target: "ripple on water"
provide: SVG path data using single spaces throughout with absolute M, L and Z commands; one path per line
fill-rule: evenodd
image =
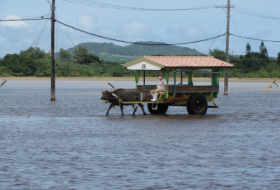
M 103 104 L 100 100 L 102 85 L 97 82 L 89 81 L 57 81 L 57 102 L 49 102 L 49 81 L 13 81 L 1 90 L 0 99 L 4 101 L 0 105 L 1 116 L 0 131 L 0 184 L 3 189 L 251 189 L 279 189 L 280 183 L 280 153 L 279 149 L 280 135 L 279 122 L 280 100 L 279 93 L 272 90 L 268 93 L 264 94 L 260 88 L 265 88 L 270 84 L 248 83 L 230 83 L 230 96 L 221 95 L 217 100 L 220 109 L 209 109 L 206 116 L 192 116 L 188 115 L 185 107 L 170 107 L 166 115 L 162 116 L 152 115 L 143 116 L 141 110 L 137 110 L 136 115 L 131 117 L 132 107 L 125 107 L 125 116 L 121 117 L 120 108 L 112 109 L 108 118 L 104 116 L 109 105 Z M 121 86 L 134 87 L 134 82 L 114 82 L 115 86 Z

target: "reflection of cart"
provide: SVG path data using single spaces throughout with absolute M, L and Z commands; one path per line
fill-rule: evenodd
M 2 80 L 1 85 L 0 83 L 0 88 L 8 81 L 6 80 Z
M 135 70 L 136 90 L 142 93 L 142 99 L 141 103 L 147 103 L 150 114 L 165 114 L 169 106 L 186 106 L 187 110 L 190 115 L 202 115 L 206 114 L 208 108 L 218 108 L 218 105 L 216 104 L 214 99 L 218 97 L 219 89 L 219 75 L 221 69 L 228 69 L 233 67 L 233 65 L 223 61 L 216 59 L 211 56 L 145 56 L 141 58 L 125 64 L 123 66 L 130 70 Z M 149 94 L 150 90 L 154 89 L 156 85 L 145 85 L 145 71 L 161 71 L 168 84 L 166 92 L 160 94 L 156 102 L 151 102 Z M 211 77 L 211 84 L 209 85 L 198 86 L 193 84 L 192 75 L 194 70 L 196 71 L 207 72 Z M 143 71 L 143 85 L 138 85 L 140 71 Z M 183 72 L 187 75 L 188 80 L 187 84 L 183 84 Z M 181 75 L 181 80 L 178 86 L 176 79 L 177 73 Z M 169 82 L 169 75 L 174 75 L 174 83 Z M 123 102 L 124 104 L 139 103 L 141 102 Z M 208 102 L 212 102 L 214 106 L 208 106 Z
M 276 84 L 276 81 L 279 79 L 275 79 L 272 83 L 264 92 L 267 92 L 271 87 L 272 89 L 273 84 L 275 84 L 280 90 L 280 86 Z

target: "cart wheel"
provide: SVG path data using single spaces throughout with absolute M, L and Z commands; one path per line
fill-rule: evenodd
M 148 109 L 151 114 L 155 114 L 162 115 L 166 113 L 168 109 L 168 105 L 164 104 L 158 104 L 158 110 L 153 110 L 152 107 L 153 106 L 152 103 L 148 103 Z
M 152 107 L 152 103 L 149 103 L 147 104 L 148 110 L 151 114 L 156 114 L 156 110 L 153 110 Z
M 199 94 L 198 94 L 191 96 L 188 101 L 187 106 L 188 113 L 191 115 L 205 115 L 207 111 L 208 104 L 206 99 L 203 95 Z
M 187 104 L 187 110 L 189 114 L 189 115 L 193 115 L 191 108 L 191 102 L 193 98 L 195 95 L 193 95 L 188 99 Z

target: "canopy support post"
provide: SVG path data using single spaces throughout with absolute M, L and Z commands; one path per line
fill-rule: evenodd
M 188 85 L 193 85 L 192 76 L 192 71 L 188 72 Z
M 181 85 L 183 85 L 183 72 L 181 72 Z
M 168 89 L 169 75 L 169 71 L 168 73 L 166 69 L 163 69 L 162 71 L 165 79 L 167 83 L 166 93 L 165 94 L 165 98 L 168 98 Z
M 138 90 L 138 86 L 139 76 L 139 72 L 141 71 L 137 70 L 135 73 L 136 89 L 137 90 Z
M 143 75 L 143 85 L 145 85 L 145 70 L 142 72 L 144 72 Z
M 176 70 L 174 73 L 174 95 L 176 92 Z

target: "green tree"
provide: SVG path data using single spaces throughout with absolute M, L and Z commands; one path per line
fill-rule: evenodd
M 12 54 L 14 55 L 7 54 L 4 58 L 4 62 L 6 67 L 11 70 L 14 74 L 14 75 L 23 76 L 33 76 L 36 70 L 36 62 L 31 58 L 24 55 Z
M 44 51 L 37 47 L 36 48 L 32 47 L 30 47 L 26 50 L 24 50 L 19 53 L 22 55 L 24 55 L 33 59 L 36 59 L 45 58 L 47 55 Z
M 51 76 L 51 57 L 47 57 L 43 59 L 36 60 L 36 72 L 33 74 L 38 77 L 44 77 L 42 76 L 48 77 L 46 76 Z
M 215 58 L 225 61 L 225 57 L 226 55 L 224 51 L 217 49 L 213 49 L 215 50 L 209 50 L 209 55 L 213 56 Z
M 59 55 L 60 58 L 63 59 L 70 59 L 71 57 L 71 53 L 66 50 L 65 50 L 62 48 L 60 48 Z
M 264 60 L 259 58 L 253 57 L 245 58 L 247 57 L 241 57 L 241 64 L 236 65 L 237 70 L 238 69 L 240 69 L 244 72 L 242 73 L 247 73 L 259 70 L 261 67 L 263 63 L 264 65 Z
M 246 48 L 246 53 L 245 57 L 249 58 L 250 56 L 251 58 L 251 45 L 250 47 L 249 43 L 247 43 Z
M 99 63 L 101 62 L 99 57 L 96 56 L 90 53 L 89 54 L 87 48 L 80 46 L 78 48 L 74 50 L 74 59 L 76 59 L 76 61 L 80 64 L 84 64 L 89 65 L 90 63 L 99 62 Z
M 262 41 L 259 48 L 260 58 L 264 59 L 266 62 L 269 62 L 269 59 L 267 50 L 263 42 L 264 41 Z
M 280 52 L 278 52 L 277 61 L 277 63 L 280 67 Z

